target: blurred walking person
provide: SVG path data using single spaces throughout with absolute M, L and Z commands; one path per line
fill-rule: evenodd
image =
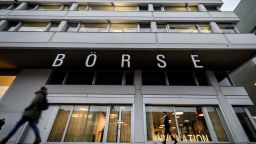
M 46 110 L 48 107 L 49 106 L 48 101 L 46 97 L 48 93 L 47 92 L 47 88 L 45 87 L 41 87 L 40 90 L 39 90 L 35 92 L 35 98 L 34 98 L 29 106 L 25 108 L 25 109 L 21 118 L 16 124 L 15 126 L 9 133 L 0 143 L 1 144 L 5 144 L 17 131 L 24 123 L 28 122 L 33 130 L 33 133 L 34 131 L 36 137 L 34 141 L 34 144 L 39 144 L 41 141 L 40 133 L 38 128 L 37 125 L 39 119 L 41 115 L 42 110 Z
M 161 143 L 166 144 L 167 135 L 168 133 L 171 137 L 173 141 L 174 139 L 174 144 L 178 143 L 177 142 L 177 141 L 172 135 L 170 131 L 169 121 L 169 117 L 166 112 L 163 112 L 164 118 L 164 124 L 165 130 L 164 134 L 165 136 L 165 140 Z

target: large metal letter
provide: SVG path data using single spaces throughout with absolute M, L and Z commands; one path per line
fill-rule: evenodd
M 197 55 L 191 55 L 192 61 L 194 65 L 195 68 L 203 68 L 203 66 L 199 66 L 198 67 L 197 62 L 200 62 L 200 60 L 197 60 L 194 58 L 199 56 Z
M 157 66 L 160 68 L 165 68 L 167 65 L 165 61 L 159 58 L 162 57 L 164 60 L 165 58 L 165 56 L 161 54 L 160 54 L 158 55 L 157 56 L 157 60 L 162 63 L 162 65 L 159 63 L 157 63 Z
M 65 54 L 58 54 L 55 59 L 53 65 L 52 63 L 52 67 L 58 67 L 62 65 L 63 63 L 63 59 L 65 58 Z
M 93 67 L 94 66 L 96 62 L 97 56 L 95 53 L 90 53 L 92 54 L 89 54 L 86 60 L 86 64 L 85 62 L 86 67 Z M 93 59 L 93 60 L 91 64 L 89 64 L 89 63 L 91 56 Z
M 130 68 L 130 55 L 128 54 L 122 54 L 122 58 L 121 67 L 123 68 L 124 67 L 124 63 L 127 62 L 127 67 Z

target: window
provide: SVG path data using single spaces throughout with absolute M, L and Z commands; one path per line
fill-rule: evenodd
M 139 11 L 148 11 L 148 6 L 146 5 L 140 5 L 139 7 Z
M 180 33 L 178 32 L 185 33 L 198 33 L 198 31 L 195 24 L 186 24 L 178 23 L 174 24 L 174 23 L 172 24 L 168 24 L 169 26 L 169 31 L 172 32 L 176 32 Z
M 253 142 L 256 142 L 256 131 L 253 126 L 247 114 L 246 113 L 245 108 L 241 107 L 233 107 L 236 114 L 244 130 L 247 135 L 248 139 Z
M 27 4 L 27 10 L 34 10 L 36 7 L 36 5 L 32 4 Z
M 164 6 L 158 5 L 153 5 L 154 11 L 162 11 L 162 7 Z
M 8 25 L 2 30 L 5 31 L 15 31 L 19 22 L 8 22 Z
M 127 7 L 123 6 L 115 6 L 114 9 L 114 11 L 137 11 L 137 9 L 138 11 L 137 6 L 125 6 Z
M 65 80 L 66 74 L 68 72 L 58 70 L 54 70 L 54 72 L 53 70 L 47 82 L 47 84 L 59 84 L 59 85 L 63 84 L 64 78 Z
M 188 6 L 189 11 L 192 12 L 198 12 L 199 11 L 197 5 L 193 5 L 195 6 L 192 5 L 190 6 Z
M 0 76 L 0 101 L 1 99 L 6 92 L 13 82 L 15 80 L 16 76 Z
M 150 28 L 150 24 L 148 23 L 142 23 L 138 25 L 140 26 L 140 32 L 150 32 L 151 31 Z
M 69 10 L 70 6 L 71 5 L 64 5 L 62 10 L 67 11 Z
M 187 10 L 188 9 L 184 6 L 166 6 L 164 7 L 165 11 L 179 12 L 186 12 Z
M 233 84 L 230 78 L 229 77 L 227 72 L 214 72 L 217 79 L 219 83 L 219 86 L 225 86 L 223 87 L 227 86 L 228 87 L 233 86 Z
M 50 142 L 103 142 L 103 139 L 106 139 L 107 142 L 122 143 L 130 143 L 131 137 L 131 106 L 105 106 L 83 105 L 77 105 L 75 106 L 60 106 L 58 113 L 49 136 L 47 141 Z M 104 133 L 107 133 L 106 137 L 105 137 Z M 64 129 L 67 127 L 67 130 Z
M 224 34 L 225 33 L 237 33 L 233 24 L 227 24 L 219 23 L 218 25 Z
M 56 32 L 59 25 L 59 23 L 52 22 L 51 25 L 50 29 L 48 30 L 51 32 Z
M 166 85 L 166 80 L 165 73 L 163 72 L 142 72 L 142 85 Z
M 219 115 L 216 110 L 216 107 L 212 106 L 205 107 L 193 106 L 184 107 L 168 106 L 146 106 L 146 116 L 147 138 L 148 141 L 164 141 L 164 123 L 163 112 L 166 112 L 169 118 L 169 122 L 170 130 L 174 138 L 175 138 L 179 141 L 184 142 L 208 142 L 213 141 L 210 133 L 208 127 L 210 125 L 212 126 L 217 137 L 216 141 L 225 142 L 229 142 L 223 126 L 220 119 Z M 172 141 L 171 136 L 167 137 L 167 141 Z
M 97 72 L 96 79 L 96 84 L 99 85 L 121 85 L 122 83 L 122 73 L 120 72 Z
M 5 10 L 9 8 L 11 6 L 9 5 L 5 5 L 1 4 L 0 6 L 0 10 Z
M 61 10 L 62 6 L 63 5 L 39 5 L 38 10 Z
M 78 11 L 86 11 L 88 8 L 88 6 L 86 5 L 79 5 L 78 7 Z
M 91 5 L 89 8 L 89 10 L 93 10 L 106 11 L 112 11 L 113 9 L 113 7 L 111 6 L 103 6 Z
M 201 33 L 212 33 L 212 32 L 211 28 L 209 24 L 198 24 L 198 28 Z
M 111 24 L 110 27 L 110 32 L 137 32 L 137 31 L 138 27 L 137 29 L 138 24 Z
M 19 31 L 46 31 L 47 27 L 49 23 L 45 22 L 40 22 L 42 23 L 36 22 L 38 23 L 30 22 L 24 22 L 18 30 Z
M 68 32 L 77 32 L 78 28 L 78 23 L 69 23 L 66 30 Z
M 90 24 L 81 24 L 79 30 L 79 32 L 107 32 L 107 30 L 108 24 L 103 24 L 97 23 L 99 24 L 93 23 L 95 24 L 92 23 Z
M 168 75 L 169 84 L 171 85 L 175 85 L 188 86 L 194 86 L 196 85 L 195 80 L 195 79 L 192 72 L 169 72 L 167 73 Z
M 167 24 L 159 24 L 158 22 L 157 26 L 158 32 L 167 32 L 166 25 Z
M 209 5 L 205 5 L 205 7 L 207 10 L 208 11 L 217 11 L 215 12 L 219 11 L 218 6 L 214 6 L 213 4 L 213 6 Z
M 67 78 L 66 83 L 64 84 L 70 85 L 68 84 L 73 85 L 91 85 L 93 81 L 94 76 L 94 72 L 87 72 L 75 71 L 73 72 L 69 72 Z

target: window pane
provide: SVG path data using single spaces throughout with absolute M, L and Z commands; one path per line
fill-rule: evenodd
M 137 24 L 111 24 L 110 27 L 111 27 L 110 31 L 113 32 L 137 32 Z
M 81 24 L 80 27 L 79 32 L 107 32 L 107 28 L 108 24 L 100 24 L 94 23 L 96 24 Z
M 222 124 L 218 114 L 215 108 L 213 107 L 207 107 L 207 110 L 211 121 L 216 135 L 218 140 L 218 141 L 223 142 L 227 142 L 229 141 L 224 129 L 223 125 Z
M 228 72 L 214 72 L 217 79 L 219 83 L 219 86 L 229 86 L 227 87 L 233 86 L 232 82 L 231 82 L 229 77 L 227 73 Z
M 79 72 L 69 72 L 66 82 L 66 84 L 82 85 L 91 85 L 94 77 L 94 72 L 83 72 L 77 71 Z
M 110 113 L 108 128 L 107 141 L 108 142 L 117 142 L 118 136 L 118 123 L 117 123 L 119 119 L 119 117 L 120 107 L 118 106 L 111 106 Z
M 75 106 L 74 110 L 72 114 L 70 122 L 68 128 L 65 138 L 65 141 L 68 142 L 82 142 L 86 141 L 86 136 L 87 134 L 85 132 L 86 124 L 88 116 L 88 112 L 89 106 Z
M 70 7 L 69 5 L 64 5 L 64 9 L 62 10 L 68 11 Z
M 236 33 L 236 32 L 233 25 L 231 24 L 227 24 L 223 23 L 225 24 L 221 23 L 219 24 L 218 25 L 224 34 L 225 33 Z
M 137 7 L 135 6 L 125 7 L 121 7 L 117 6 L 113 8 L 115 9 L 113 10 L 118 11 L 137 11 Z
M 40 5 L 38 9 L 39 10 L 60 10 L 60 9 L 62 5 Z
M 0 10 L 3 10 L 8 8 L 9 7 L 11 6 L 9 5 L 2 5 L 1 3 L 0 8 Z
M 159 32 L 167 32 L 166 25 L 167 24 L 157 24 L 158 33 Z
M 56 32 L 59 25 L 59 23 L 52 23 L 52 24 L 49 30 L 51 32 Z
M 176 116 L 178 123 L 178 124 L 180 131 L 180 140 L 186 142 L 207 142 L 211 141 L 211 138 L 205 121 L 204 116 L 202 112 L 200 107 L 175 107 Z
M 212 32 L 211 28 L 209 24 L 199 24 L 200 32 L 203 33 L 212 33 Z
M 97 72 L 96 84 L 101 85 L 121 85 L 122 83 L 122 72 Z
M 112 11 L 113 7 L 112 9 L 112 6 L 91 6 L 90 5 L 89 10 L 95 10 L 108 11 Z
M 190 33 L 198 33 L 198 31 L 195 24 L 169 24 L 170 32 L 175 32 Z
M 78 23 L 70 23 L 70 25 L 69 23 L 66 31 L 69 32 L 76 32 L 77 31 Z
M 190 11 L 193 12 L 198 12 L 198 7 L 196 6 L 189 6 Z
M 192 72 L 168 72 L 168 76 L 169 84 L 172 85 L 177 85 L 188 86 L 192 86 L 196 85 L 195 82 L 194 77 Z
M 78 11 L 85 11 L 87 9 L 87 5 L 79 5 L 78 7 Z
M 0 76 L 0 101 L 2 97 L 6 92 L 13 82 L 15 80 L 16 76 Z
M 243 107 L 234 107 L 234 109 L 239 120 L 246 134 L 250 141 L 255 142 L 256 140 L 256 131 L 250 121 L 249 118 L 246 113 Z
M 165 11 L 169 11 L 180 12 L 186 12 L 187 10 L 185 6 L 166 6 L 164 7 Z
M 139 6 L 139 11 L 148 11 L 148 6 L 146 5 L 144 6 Z
M 43 22 L 41 23 L 36 23 L 28 22 L 24 22 L 21 27 L 20 27 L 18 31 L 45 31 L 47 27 L 48 23 Z
M 61 142 L 61 140 L 63 136 L 64 131 L 69 117 L 70 112 L 72 107 L 70 106 L 61 106 L 59 109 L 58 113 L 56 118 L 52 129 L 49 137 L 48 138 L 48 142 Z
M 178 132 L 177 134 L 176 122 L 175 118 L 173 114 L 173 107 L 157 106 L 146 106 L 146 117 L 147 133 L 147 137 L 148 141 L 163 141 L 164 139 L 164 125 L 163 112 L 167 112 L 167 114 L 169 118 L 169 122 L 170 130 L 174 138 L 177 138 Z M 172 141 L 170 136 L 168 135 L 167 141 Z
M 142 84 L 145 85 L 166 85 L 165 74 L 164 72 L 142 72 Z
M 10 22 L 9 21 L 8 26 L 5 27 L 3 31 L 14 31 L 16 27 L 18 24 L 18 22 Z
M 163 6 L 158 6 L 154 5 L 154 7 L 153 5 L 154 11 L 161 11 L 161 7 Z
M 123 143 L 130 143 L 131 135 L 131 107 L 126 107 L 122 106 L 120 107 L 121 111 L 121 122 L 119 122 L 121 126 L 120 131 L 120 142 Z

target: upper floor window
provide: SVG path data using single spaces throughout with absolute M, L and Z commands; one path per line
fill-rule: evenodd
M 169 28 L 170 33 L 171 32 L 175 32 L 188 33 L 198 33 L 198 31 L 195 24 L 168 24 Z
M 89 6 L 88 10 L 93 10 L 106 11 L 112 11 L 113 9 L 113 7 L 111 6 L 106 6 L 96 5 L 92 5 L 90 6 Z
M 61 10 L 63 7 L 63 5 L 39 5 L 38 8 L 38 10 Z
M 198 8 L 197 5 L 184 4 L 184 6 L 179 6 L 181 5 L 177 6 L 164 6 L 164 10 L 166 11 L 179 12 L 198 12 Z
M 16 31 L 17 27 L 19 22 L 8 22 L 8 25 L 2 30 L 5 31 Z
M 80 24 L 79 32 L 107 32 L 107 30 L 108 24 L 102 24 L 98 23 L 98 24 L 93 23 L 90 23 L 86 24 Z
M 49 23 L 45 22 L 39 22 L 41 23 L 37 22 L 23 22 L 21 26 L 18 30 L 19 31 L 46 31 Z
M 225 33 L 237 33 L 237 31 L 234 25 L 233 24 L 225 23 L 218 23 L 218 25 L 224 34 Z
M 214 5 L 205 5 L 205 7 L 207 10 L 208 11 L 217 11 L 215 12 L 220 11 L 218 6 Z
M 200 23 L 202 24 L 197 24 L 197 26 L 200 32 L 203 33 L 212 33 L 212 31 L 210 25 L 206 23 Z
M 159 23 L 157 24 L 158 32 L 169 32 L 186 33 L 212 33 L 212 31 L 210 25 L 206 23 L 192 24 L 194 23 L 171 23 L 167 24 Z
M 0 10 L 6 10 L 10 8 L 11 6 L 12 5 L 7 5 L 1 4 L 0 6 Z
M 79 24 L 77 23 L 69 23 L 66 30 L 68 32 L 77 32 Z
M 114 9 L 114 11 L 138 11 L 138 7 L 136 6 L 115 6 Z
M 150 32 L 150 24 L 148 23 L 141 23 L 139 24 L 140 30 L 140 32 Z
M 129 23 L 131 24 L 111 24 L 110 27 L 110 32 L 137 32 L 138 30 L 138 24 L 134 23 Z
M 55 22 L 51 22 L 49 31 L 52 32 L 56 32 L 59 25 L 59 23 Z
M 161 5 L 153 5 L 154 12 L 155 11 L 163 11 L 164 9 L 165 8 Z

